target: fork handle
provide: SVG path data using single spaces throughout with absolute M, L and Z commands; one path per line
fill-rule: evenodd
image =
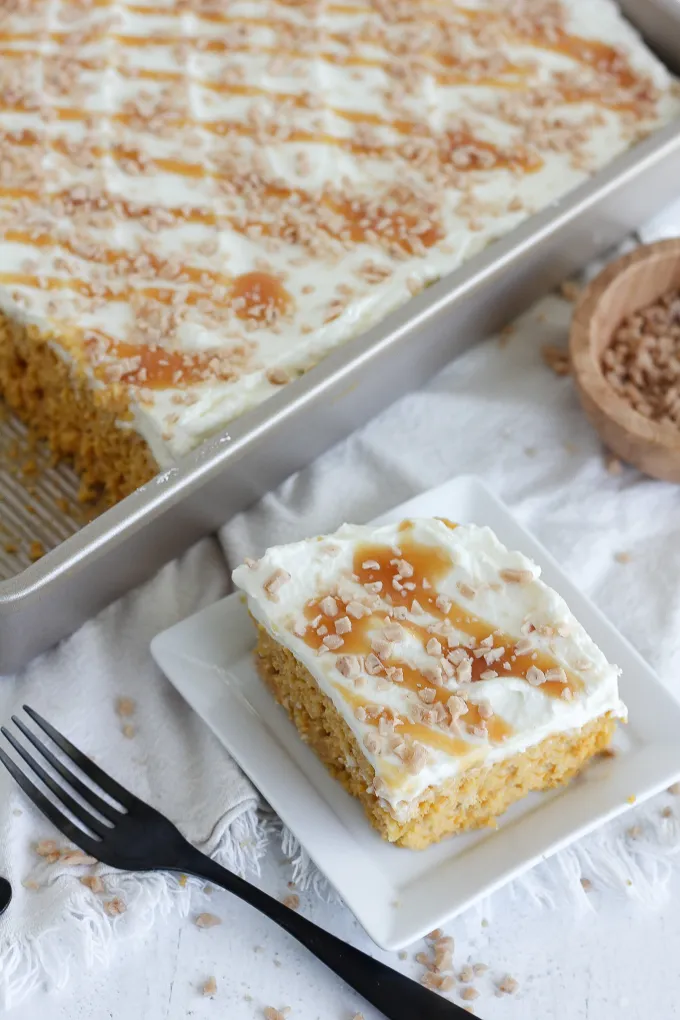
M 191 852 L 169 870 L 185 872 L 224 888 L 267 916 L 297 940 L 356 991 L 391 1020 L 469 1020 L 469 1012 L 420 985 L 416 982 L 341 940 L 267 894 L 229 871 L 188 844 Z

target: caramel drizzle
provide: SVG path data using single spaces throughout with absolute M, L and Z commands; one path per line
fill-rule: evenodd
M 92 299 L 100 299 L 110 302 L 129 302 L 133 295 L 141 296 L 167 306 L 173 305 L 176 291 L 170 287 L 124 287 L 114 289 L 101 284 L 70 277 L 55 277 L 17 272 L 1 272 L 0 283 L 7 286 L 20 286 L 46 291 L 72 290 Z M 259 322 L 266 317 L 266 312 L 255 310 L 272 303 L 279 313 L 288 311 L 294 302 L 279 280 L 269 274 L 254 272 L 234 277 L 229 282 L 229 294 L 221 304 L 221 308 L 231 305 L 240 298 L 245 298 L 245 306 L 240 308 L 240 301 L 234 312 L 240 319 L 256 318 Z M 196 305 L 210 296 L 210 288 L 200 290 L 191 290 L 182 292 L 182 303 L 191 306 Z M 252 296 L 258 285 L 268 295 L 256 299 Z
M 635 72 L 626 57 L 614 47 L 602 42 L 585 38 L 555 27 L 550 34 L 539 32 L 532 35 L 514 30 L 514 37 L 519 41 L 541 49 L 562 54 L 609 77 L 624 89 L 649 85 L 648 79 Z M 297 60 L 309 60 L 309 54 L 304 51 L 286 48 L 280 45 L 266 46 L 222 40 L 209 37 L 183 39 L 174 35 L 133 36 L 104 32 L 95 29 L 89 32 L 75 32 L 81 43 L 110 37 L 124 47 L 133 49 L 181 45 L 196 48 L 203 52 L 242 52 L 289 56 Z M 313 57 L 335 65 L 376 67 L 381 68 L 389 65 L 389 61 L 357 55 L 326 51 L 315 51 Z M 564 102 L 579 102 L 585 99 L 598 101 L 607 108 L 628 109 L 632 104 L 624 100 L 613 101 L 598 93 L 597 86 L 593 89 L 561 89 Z M 264 19 L 237 17 L 208 12 L 196 16 L 209 22 L 253 25 L 271 28 L 280 25 L 294 27 L 294 22 L 268 22 Z M 491 84 L 501 87 L 517 87 L 517 81 L 495 77 L 485 81 L 459 70 L 452 75 L 444 75 L 439 84 Z M 505 15 L 486 9 L 482 11 L 462 7 L 456 9 L 463 19 L 502 22 Z M 0 32 L 0 42 L 33 42 L 34 32 Z M 181 12 L 131 5 L 128 9 L 141 14 L 151 13 L 178 16 Z M 446 55 L 423 51 L 418 56 L 428 57 L 436 63 L 450 65 L 452 61 Z M 67 42 L 73 33 L 52 31 L 46 36 L 57 43 Z M 521 78 L 528 70 L 526 66 L 508 64 L 506 72 Z M 330 32 L 327 37 L 341 45 L 346 45 L 346 35 Z M 8 50 L 6 55 L 24 59 L 28 51 Z M 356 42 L 362 40 L 361 32 L 353 36 Z M 370 44 L 374 42 L 369 32 L 365 41 Z M 514 26 L 509 22 L 507 31 L 513 31 Z M 353 8 L 358 14 L 363 8 Z M 401 24 L 408 23 L 408 19 L 402 19 Z
M 4 240 L 10 242 L 38 248 L 57 248 L 85 261 L 103 265 L 115 266 L 121 274 L 136 275 L 143 279 L 150 272 L 154 278 L 163 277 L 170 263 L 150 252 L 129 252 L 123 249 L 108 249 L 98 246 L 87 246 L 86 251 L 77 244 L 46 233 L 36 234 L 21 230 L 9 229 L 4 232 Z M 166 276 L 168 283 L 179 282 L 183 284 L 189 282 L 199 283 L 204 291 L 209 293 L 212 285 L 220 285 L 226 287 L 233 287 L 234 277 L 205 268 L 190 266 L 183 263 L 178 273 Z M 143 272 L 138 267 L 139 259 L 144 259 Z
M 483 657 L 472 659 L 472 681 L 478 681 L 486 670 L 493 669 L 502 681 L 505 675 L 526 680 L 528 670 L 533 666 L 545 671 L 564 666 L 544 651 L 535 650 L 524 656 L 513 652 L 518 639 L 503 633 L 456 602 L 445 612 L 437 606 L 437 584 L 454 568 L 450 555 L 440 547 L 423 545 L 410 537 L 411 522 L 402 522 L 399 541 L 400 555 L 396 555 L 392 547 L 373 545 L 357 547 L 353 560 L 353 574 L 361 585 L 378 582 L 382 584 L 381 597 L 389 596 L 393 606 L 405 606 L 410 610 L 414 598 L 426 613 L 440 621 L 448 619 L 455 628 L 476 639 L 477 648 L 482 640 L 491 636 L 495 647 L 504 647 L 503 656 L 488 666 Z M 358 619 L 352 619 L 352 630 L 343 636 L 343 644 L 336 654 L 367 655 L 371 650 L 370 634 L 391 620 L 382 611 Z M 402 669 L 404 686 L 415 692 L 425 689 L 434 691 L 435 700 L 446 704 L 452 693 L 450 689 L 437 686 L 406 662 L 390 657 L 387 664 Z M 546 697 L 559 698 L 567 688 L 572 696 L 584 686 L 579 677 L 566 669 L 567 682 L 547 681 L 536 688 Z M 414 568 L 414 575 L 407 580 L 415 586 L 409 590 L 399 590 L 392 585 L 397 572 L 395 559 L 404 559 Z M 505 721 L 494 715 L 486 722 L 489 741 L 500 744 L 512 731 Z M 305 607 L 305 617 L 311 621 L 320 615 L 330 634 L 335 632 L 334 619 L 323 614 L 320 596 Z M 397 621 L 403 629 L 417 636 L 424 647 L 434 635 L 413 619 Z M 459 722 L 468 727 L 479 726 L 480 719 L 477 708 L 469 703 L 468 713 Z M 323 642 L 323 636 L 308 626 L 304 639 L 311 648 L 317 649 Z M 377 569 L 362 564 L 378 562 Z
M 416 125 L 406 121 L 384 119 L 375 115 L 369 116 L 356 114 L 357 122 L 387 127 L 410 137 L 418 137 L 439 143 L 445 152 L 453 153 L 458 148 L 472 148 L 470 162 L 465 169 L 470 170 L 506 168 L 511 167 L 530 174 L 537 171 L 545 164 L 541 158 L 526 152 L 505 152 L 491 142 L 480 139 L 468 132 L 453 131 L 437 136 L 427 131 L 415 131 Z M 390 159 L 394 157 L 417 158 L 414 152 L 410 157 L 397 146 L 339 137 L 331 134 L 292 129 L 279 139 L 273 130 L 271 138 L 279 144 L 321 144 L 335 147 L 352 153 L 378 159 Z M 192 118 L 179 117 L 164 117 L 164 124 L 169 128 L 193 128 L 220 137 L 228 136 L 253 137 L 256 131 L 244 121 L 214 120 L 194 121 Z M 205 170 L 202 165 L 187 164 L 182 161 L 145 157 L 148 163 L 168 172 L 197 177 L 214 177 L 228 180 L 229 176 Z M 88 122 L 92 116 L 91 112 L 72 107 L 56 107 L 52 110 L 61 122 Z M 146 122 L 137 114 L 119 112 L 107 115 L 109 120 L 123 125 L 133 130 L 146 128 Z M 18 99 L 15 103 L 0 103 L 0 111 L 32 112 L 30 105 Z M 111 148 L 113 157 L 135 159 L 133 155 L 128 156 L 126 146 L 118 145 Z M 493 161 L 486 165 L 482 163 L 481 151 L 491 156 Z M 348 120 L 354 120 L 356 116 L 348 110 L 341 114 Z M 93 147 L 92 151 L 102 155 L 104 151 Z M 440 151 L 439 158 L 448 163 Z

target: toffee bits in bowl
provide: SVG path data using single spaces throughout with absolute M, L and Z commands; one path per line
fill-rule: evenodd
M 680 483 L 680 238 L 642 246 L 605 268 L 585 289 L 575 310 L 570 337 L 570 352 L 575 380 L 585 412 L 607 447 L 618 456 L 651 476 Z

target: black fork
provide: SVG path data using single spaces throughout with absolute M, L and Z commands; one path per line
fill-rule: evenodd
M 25 712 L 87 777 L 119 805 L 115 807 L 95 792 L 64 764 L 22 720 L 13 715 L 12 721 L 48 764 L 99 817 L 95 816 L 66 790 L 4 726 L 0 730 L 32 771 L 61 803 L 90 833 L 73 822 L 36 786 L 0 747 L 0 759 L 29 798 L 65 836 L 89 855 L 115 868 L 131 871 L 169 871 L 187 873 L 220 886 L 262 912 L 295 938 L 390 1020 L 451 1020 L 469 1017 L 469 1013 L 320 928 L 283 904 L 227 870 L 189 844 L 173 824 L 155 809 L 127 791 L 35 711 L 24 705 Z

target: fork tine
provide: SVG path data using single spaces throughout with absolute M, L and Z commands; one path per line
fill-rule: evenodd
M 92 781 L 96 783 L 108 794 L 128 809 L 138 803 L 138 799 L 113 779 L 57 730 L 37 712 L 27 705 L 22 706 L 29 716 L 53 741 Z
M 73 815 L 86 825 L 92 831 L 103 838 L 111 829 L 94 816 L 70 796 L 45 770 L 22 745 L 6 727 L 2 726 L 0 731 L 26 763 L 41 780 Z
M 38 751 L 50 764 L 90 806 L 112 822 L 118 821 L 122 816 L 120 811 L 105 801 L 65 766 L 25 724 L 21 719 L 13 714 L 12 720 L 22 733 L 33 745 Z
M 99 844 L 68 819 L 24 774 L 7 754 L 0 747 L 0 760 L 10 773 L 27 796 L 44 815 L 69 839 L 87 853 L 97 857 Z

